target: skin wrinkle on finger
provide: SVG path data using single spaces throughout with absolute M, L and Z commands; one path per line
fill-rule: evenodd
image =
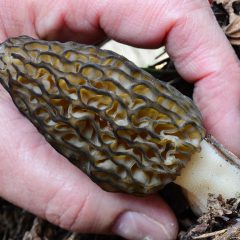
M 62 186 L 56 190 L 51 197 L 49 197 L 46 207 L 44 215 L 44 218 L 61 227 L 65 229 L 68 229 L 72 231 L 76 230 L 73 226 L 78 222 L 84 222 L 80 220 L 81 216 L 85 216 L 82 213 L 86 204 L 89 200 L 90 193 L 90 189 L 85 189 L 87 193 L 83 194 L 84 198 L 79 201 L 79 204 L 73 205 L 58 209 L 58 208 L 62 204 L 58 202 L 61 201 L 63 193 L 65 194 L 64 198 L 71 196 L 74 194 L 66 195 L 67 191 L 74 192 L 71 185 L 70 187 L 67 182 L 64 182 Z
M 217 106 L 223 111 L 219 111 L 219 115 L 220 114 L 225 111 L 229 111 L 230 109 L 225 106 L 227 102 L 222 100 L 228 99 L 228 100 L 233 107 L 238 107 L 239 100 L 240 94 L 240 89 L 235 87 L 239 83 L 235 82 L 237 83 L 230 86 L 228 80 L 232 78 L 237 80 L 238 79 L 233 76 L 238 73 L 233 71 L 235 67 L 234 66 L 232 73 L 228 74 L 231 76 L 225 76 L 225 72 L 219 73 L 219 76 L 215 76 L 214 78 L 210 75 L 199 83 L 196 83 L 195 91 L 195 95 L 194 96 L 196 100 L 201 105 L 204 110 L 205 111 L 202 111 L 203 116 L 204 114 L 208 115 L 212 112 L 208 111 L 208 109 L 210 107 L 209 103 L 209 99 Z M 205 90 L 208 86 L 211 90 L 206 97 L 205 95 L 204 97 Z M 217 77 L 219 79 L 217 85 L 215 81 L 214 81 Z M 230 93 L 235 92 L 234 95 Z M 217 118 L 218 121 L 220 117 L 220 115 L 218 119 Z M 224 89 L 225 91 L 222 90 Z
M 195 88 L 194 97 L 199 106 L 202 110 L 201 112 L 205 120 L 204 124 L 214 135 L 216 134 L 221 140 L 221 142 L 227 146 L 230 142 L 232 150 L 235 154 L 239 155 L 240 151 L 238 141 L 239 143 L 240 121 L 240 110 L 239 106 L 240 102 L 240 87 L 238 67 L 227 64 L 229 72 L 222 71 L 216 75 L 210 75 L 199 83 L 195 84 Z M 211 91 L 206 92 L 207 87 L 211 89 Z M 212 105 L 216 106 L 213 113 Z M 209 99 L 211 99 L 211 106 L 209 103 Z
M 77 210 L 73 212 L 74 216 L 74 217 L 67 227 L 66 228 L 71 230 L 72 231 L 77 230 L 78 228 L 79 222 L 83 222 L 85 220 L 79 220 L 84 216 L 87 214 L 84 214 L 85 208 L 87 212 L 88 206 L 88 204 L 86 203 L 90 202 L 90 197 L 91 193 L 88 189 L 88 193 L 85 195 L 85 199 L 83 201 L 82 199 L 81 205 L 78 206 L 78 210 Z M 93 232 L 96 227 L 96 223 L 98 222 L 95 218 L 93 222 L 84 229 L 84 231 L 89 232 Z M 62 215 L 62 218 L 64 222 L 64 218 L 69 219 L 68 216 L 68 214 L 64 214 L 66 215 Z M 60 226 L 62 226 L 61 224 Z
M 95 39 L 101 37 L 105 34 L 102 32 L 102 28 L 108 36 L 112 37 L 120 41 L 127 43 L 127 42 L 132 43 L 136 46 L 144 45 L 152 48 L 154 45 L 159 46 L 161 39 L 156 39 L 156 35 L 165 35 L 165 33 L 157 34 L 151 34 L 154 30 L 160 31 L 155 22 L 155 16 L 164 15 L 164 9 L 169 12 L 172 8 L 166 6 L 170 5 L 166 0 L 160 7 L 157 1 L 145 2 L 139 1 L 126 5 L 124 1 L 118 1 L 118 7 L 116 7 L 114 2 L 110 1 L 94 1 L 94 4 L 90 1 L 68 1 L 68 8 L 64 9 L 64 5 L 60 4 L 50 11 L 47 2 L 34 1 L 36 10 L 35 25 L 37 33 L 41 37 L 54 34 L 55 38 L 61 39 L 61 36 L 56 33 L 62 34 L 63 28 L 59 29 L 63 17 L 67 27 L 75 32 L 84 30 L 85 36 L 79 36 L 78 41 L 85 42 L 89 39 Z M 169 27 L 168 25 L 177 19 L 176 14 L 169 14 L 161 21 L 163 31 Z M 70 15 L 67 9 L 74 8 Z M 75 6 L 78 2 L 81 7 L 79 7 Z M 130 35 L 126 38 L 122 37 L 125 35 Z M 151 7 L 156 4 L 156 9 Z M 151 15 L 146 13 L 147 11 L 151 12 Z M 136 36 L 141 36 L 141 38 L 136 38 Z M 138 43 L 135 41 L 140 41 L 143 43 Z M 129 39 L 131 34 L 132 41 Z M 131 33 L 128 29 L 132 29 Z M 138 8 L 135 7 L 137 3 Z M 76 24 L 76 22 L 80 23 L 82 24 Z M 163 10 L 161 6 L 164 6 Z M 142 19 L 139 21 L 135 20 Z
M 30 35 L 34 37 L 36 37 L 34 26 L 32 23 L 33 18 L 31 9 L 30 8 L 31 5 L 26 3 L 30 3 L 31 1 L 32 0 L 28 1 L 24 4 L 20 0 L 16 1 L 12 0 L 1 0 L 0 5 L 1 5 L 0 12 L 1 17 L 0 18 L 0 24 L 3 28 L 4 29 L 0 31 L 0 42 L 4 41 L 7 36 L 17 36 L 25 34 L 26 35 Z
M 98 42 L 106 37 L 98 24 L 98 12 L 94 9 L 96 9 L 95 4 L 90 4 L 90 2 L 85 0 L 79 1 L 63 1 L 63 4 L 59 4 L 60 1 L 56 1 L 50 3 L 46 2 L 33 1 L 32 4 L 35 11 L 35 18 L 34 22 L 36 31 L 39 37 L 42 38 L 52 40 L 57 39 L 61 41 L 71 40 L 72 41 L 79 41 L 86 43 L 93 43 Z M 58 4 L 54 3 L 58 2 Z
M 5 27 L 5 21 L 3 21 L 2 16 L 2 14 L 0 14 L 0 30 L 1 28 L 0 35 L 0 39 L 4 40 L 7 35 L 7 31 Z
M 237 60 L 227 40 L 223 33 L 219 31 L 219 27 L 209 7 L 208 12 L 203 10 L 207 7 L 192 10 L 190 13 L 182 16 L 179 20 L 172 28 L 167 37 L 167 42 L 166 47 L 171 57 L 175 64 L 176 68 L 180 71 L 182 76 L 188 81 L 195 82 L 203 79 L 210 74 L 218 72 L 225 66 L 225 62 L 223 62 L 224 56 L 218 60 L 217 57 L 222 51 L 224 55 L 224 48 L 226 51 L 226 60 L 229 59 L 229 52 L 232 53 L 231 59 Z M 203 29 L 208 29 L 209 33 L 206 35 Z M 206 19 L 200 22 L 199 19 Z M 213 24 L 209 24 L 209 22 L 213 22 Z M 219 44 L 216 44 L 218 39 Z M 199 34 L 195 33 L 199 32 Z
M 113 1 L 111 5 L 114 11 L 112 12 L 108 11 L 112 8 L 108 7 L 101 15 L 100 20 L 100 24 L 108 36 L 113 38 L 118 41 L 136 46 L 137 47 L 147 47 L 152 48 L 159 47 L 169 29 L 177 20 L 179 14 L 171 8 L 170 1 L 162 1 L 160 5 L 158 1 L 145 2 L 143 5 L 143 2 L 139 0 L 130 6 L 125 4 L 125 1 L 121 0 L 123 1 L 119 1 L 119 6 L 114 6 Z M 109 16 L 114 23 L 117 22 L 118 24 L 109 24 Z M 118 10 L 115 8 L 121 8 L 117 15 L 113 13 Z M 179 5 L 179 1 L 175 1 L 177 7 Z M 139 7 L 135 8 L 135 3 Z M 130 28 L 132 31 L 128 32 Z M 161 26 L 159 29 L 159 25 Z M 124 36 L 128 36 L 127 38 Z

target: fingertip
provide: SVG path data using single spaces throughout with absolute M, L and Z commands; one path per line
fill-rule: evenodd
M 91 189 L 95 190 L 89 194 L 87 199 L 85 199 L 84 207 L 78 213 L 74 223 L 72 225 L 71 230 L 78 232 L 82 232 L 118 235 L 129 240 L 148 239 L 155 240 L 176 239 L 178 231 L 178 224 L 175 215 L 167 204 L 159 196 L 141 197 L 137 197 L 125 194 L 117 193 L 110 193 L 102 190 L 96 186 Z
M 173 213 L 164 201 L 158 197 L 150 197 L 145 199 L 139 200 L 139 207 L 130 209 L 126 211 L 119 215 L 112 228 L 113 232 L 118 235 L 127 239 L 134 240 L 143 239 L 160 240 L 177 239 L 178 226 L 177 221 Z

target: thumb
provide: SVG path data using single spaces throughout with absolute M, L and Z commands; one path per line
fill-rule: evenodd
M 79 232 L 116 234 L 128 239 L 175 239 L 177 232 L 177 224 L 174 215 L 164 201 L 160 198 L 156 196 L 140 198 L 123 194 L 109 193 L 102 190 L 95 184 L 81 171 L 53 149 L 36 130 L 34 126 L 19 113 L 4 89 L 0 86 L 0 187 L 0 196 L 21 207 L 63 228 L 70 230 Z

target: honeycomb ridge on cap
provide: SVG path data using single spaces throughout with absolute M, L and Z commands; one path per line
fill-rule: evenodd
M 32 122 L 54 148 L 82 170 L 95 182 L 108 191 L 121 191 L 141 195 L 149 194 L 155 192 L 171 181 L 175 179 L 195 151 L 199 150 L 200 143 L 205 134 L 202 126 L 200 113 L 191 100 L 183 95 L 173 87 L 156 79 L 136 66 L 125 58 L 113 52 L 100 49 L 94 46 L 84 45 L 72 42 L 62 43 L 54 41 L 50 42 L 31 38 L 27 36 L 22 36 L 15 38 L 10 38 L 0 46 L 0 81 L 10 94 L 19 110 Z

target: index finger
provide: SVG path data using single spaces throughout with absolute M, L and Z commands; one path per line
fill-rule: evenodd
M 172 0 L 154 1 L 131 1 L 121 0 L 116 2 L 110 1 L 58 1 L 58 5 L 54 4 L 49 5 L 49 1 L 35 1 L 33 5 L 35 10 L 35 29 L 38 36 L 50 39 L 55 38 L 64 40 L 73 39 L 89 43 L 100 39 L 104 39 L 107 36 L 121 42 L 140 47 L 157 47 L 165 42 L 167 50 L 180 74 L 187 80 L 196 84 L 194 95 L 195 100 L 202 113 L 205 125 L 209 133 L 211 133 L 236 154 L 240 154 L 239 144 L 240 138 L 239 134 L 240 130 L 240 85 L 239 76 L 240 72 L 239 63 L 237 58 L 227 39 L 218 25 L 207 0 L 183 1 Z
M 51 39 L 70 40 L 75 40 L 87 43 L 93 43 L 103 39 L 107 36 L 122 42 L 141 47 L 156 47 L 165 41 L 168 52 L 173 60 L 178 71 L 187 80 L 196 83 L 194 95 L 196 102 L 202 113 L 206 129 L 236 154 L 240 154 L 239 146 L 240 136 L 240 83 L 239 78 L 240 70 L 238 60 L 226 38 L 217 23 L 214 17 L 207 0 L 187 0 L 183 1 L 171 0 L 128 1 L 124 0 L 114 1 L 87 1 L 83 0 L 73 1 L 39 1 L 35 0 L 26 2 L 9 0 L 1 3 L 5 6 L 0 11 L 6 11 L 1 15 L 6 17 L 1 19 L 0 23 L 3 30 L 0 37 L 2 41 L 8 36 L 27 34 L 36 37 Z

